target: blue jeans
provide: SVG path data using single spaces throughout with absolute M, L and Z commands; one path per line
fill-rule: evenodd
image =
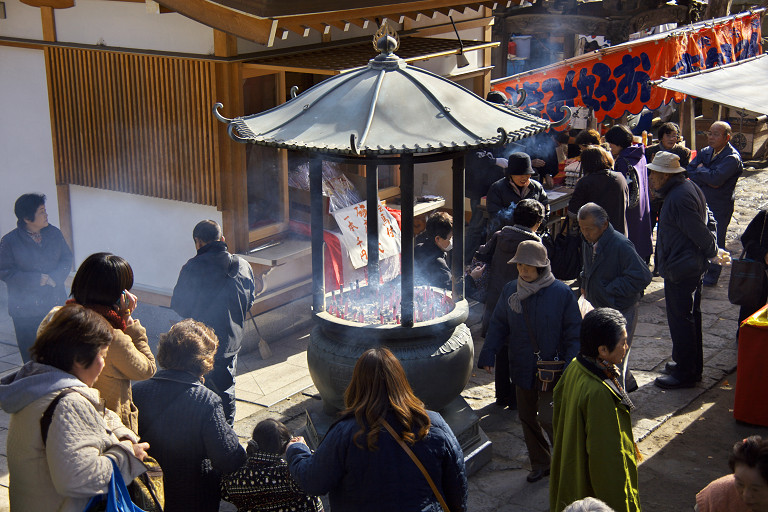
M 236 400 L 235 399 L 235 383 L 237 354 L 227 357 L 216 357 L 214 361 L 214 367 L 212 371 L 205 375 L 205 386 L 215 392 L 221 399 L 225 417 L 230 426 L 234 426 Z

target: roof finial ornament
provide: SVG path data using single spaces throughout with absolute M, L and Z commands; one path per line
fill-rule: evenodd
M 399 37 L 394 28 L 390 27 L 387 19 L 384 19 L 382 24 L 373 37 L 373 45 L 375 49 L 385 56 L 392 55 L 399 47 L 400 42 Z

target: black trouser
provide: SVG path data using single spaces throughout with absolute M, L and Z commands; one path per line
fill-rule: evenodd
M 701 302 L 702 280 L 701 276 L 677 282 L 671 282 L 668 278 L 664 280 L 665 299 L 668 324 L 672 340 L 672 358 L 677 364 L 672 376 L 683 382 L 692 382 L 702 375 L 703 369 L 703 356 Z
M 46 315 L 39 316 L 24 317 L 14 316 L 12 318 L 16 335 L 17 344 L 23 363 L 28 363 L 31 359 L 30 349 L 36 341 L 37 331 L 40 324 Z
M 504 344 L 500 351 L 496 356 L 496 365 L 494 371 L 496 398 L 497 402 L 501 402 L 512 405 L 516 403 L 516 399 L 515 390 L 510 377 L 510 371 L 508 353 L 508 344 Z
M 732 217 L 734 209 L 734 202 L 723 205 L 719 205 L 716 207 L 709 206 L 717 223 L 717 229 L 716 233 L 717 241 L 718 248 L 725 248 L 727 229 Z
M 225 417 L 230 426 L 234 426 L 235 412 L 235 380 L 236 372 L 237 354 L 227 357 L 215 358 L 213 370 L 205 375 L 205 386 L 215 392 L 221 399 Z
M 480 199 L 474 199 L 470 198 L 471 214 L 471 218 L 465 233 L 465 249 L 464 254 L 465 264 L 469 264 L 476 251 L 485 241 L 485 230 L 487 222 L 484 216 L 484 212 L 480 210 Z

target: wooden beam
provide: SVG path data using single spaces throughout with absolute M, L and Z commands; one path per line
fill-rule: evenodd
M 416 29 L 415 35 L 423 37 L 438 35 L 448 33 L 453 34 L 454 30 L 451 24 L 449 23 L 421 28 Z M 494 20 L 493 17 L 486 17 L 482 18 L 477 18 L 460 22 L 456 22 L 456 26 L 457 30 L 465 30 L 493 25 Z
M 43 40 L 50 42 L 55 42 L 57 38 L 56 34 L 55 17 L 53 7 L 40 7 L 41 13 Z
M 280 28 L 284 29 L 297 34 L 302 37 L 308 37 L 311 30 L 310 26 L 302 25 L 281 23 L 279 27 Z
M 239 12 L 206 0 L 158 0 L 160 4 L 202 24 L 234 35 L 251 41 L 270 46 L 274 43 L 278 22 L 274 20 L 259 18 Z
M 48 7 L 54 9 L 61 9 L 74 7 L 75 3 L 75 0 L 21 0 L 21 3 L 34 7 Z
M 214 30 L 214 55 L 221 57 L 232 57 L 237 55 L 237 41 L 235 36 L 219 30 Z
M 369 24 L 369 20 L 366 18 L 351 18 L 350 21 L 353 25 L 357 26 L 363 29 L 367 29 L 367 28 Z

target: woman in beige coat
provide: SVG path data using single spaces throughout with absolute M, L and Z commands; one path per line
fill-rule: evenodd
M 32 360 L 24 365 L 17 373 L 6 376 L 0 384 L 0 408 L 11 414 L 8 432 L 8 457 L 10 508 L 19 511 L 44 511 L 81 512 L 92 496 L 108 493 L 114 461 L 126 483 L 147 470 L 142 463 L 149 445 L 139 441 L 135 433 L 123 426 L 115 413 L 104 409 L 100 403 L 99 392 L 92 387 L 105 365 L 105 358 L 113 338 L 113 330 L 101 316 L 79 305 L 68 305 L 58 309 L 41 330 L 31 350 Z M 50 422 L 41 422 L 43 415 L 48 415 Z
M 133 284 L 133 272 L 127 261 L 121 257 L 108 253 L 95 253 L 85 259 L 78 269 L 73 281 L 71 289 L 73 301 L 95 311 L 103 316 L 114 329 L 114 339 L 111 345 L 104 369 L 94 387 L 99 390 L 107 408 L 116 412 L 124 424 L 138 433 L 138 411 L 132 400 L 131 381 L 139 381 L 151 378 L 156 370 L 156 363 L 147 341 L 146 329 L 132 315 L 137 303 L 136 296 L 129 292 Z

